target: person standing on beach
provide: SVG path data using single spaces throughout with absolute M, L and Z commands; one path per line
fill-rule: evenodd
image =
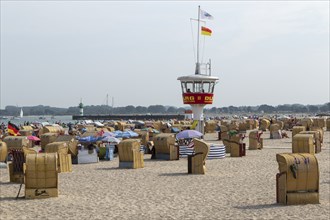
M 2 121 L 1 126 L 0 128 L 3 133 L 5 132 L 6 127 L 4 123 Z

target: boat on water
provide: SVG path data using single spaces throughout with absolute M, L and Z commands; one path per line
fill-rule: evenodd
M 9 118 L 10 117 L 2 116 L 1 115 L 0 119 L 4 120 L 8 120 Z
M 12 120 L 18 120 L 22 119 L 24 114 L 23 115 L 23 111 L 22 108 L 21 108 L 19 116 L 13 116 L 9 119 Z

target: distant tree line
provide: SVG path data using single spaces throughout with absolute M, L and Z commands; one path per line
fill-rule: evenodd
M 215 107 L 205 109 L 205 114 L 219 114 L 223 113 L 228 114 L 241 114 L 245 113 L 249 114 L 260 113 L 309 113 L 313 114 L 318 113 L 330 113 L 330 102 L 320 105 L 310 105 L 292 104 L 288 104 L 273 106 L 265 104 L 258 106 L 241 106 L 237 107 L 233 106 L 223 107 L 219 108 Z M 113 108 L 109 106 L 105 105 L 93 105 L 89 106 L 84 106 L 84 114 L 87 115 L 121 114 L 148 114 L 146 113 L 155 114 L 183 114 L 186 109 L 189 109 L 189 107 L 180 107 L 157 105 L 151 105 L 147 107 L 141 106 L 136 106 L 130 105 L 123 107 L 117 107 Z M 22 107 L 25 116 L 36 115 L 79 115 L 79 108 L 77 107 L 62 108 L 39 105 L 38 106 Z M 0 116 L 18 116 L 20 112 L 21 107 L 13 106 L 6 106 L 4 110 L 0 110 Z
M 329 102 L 322 105 L 311 105 L 291 104 L 287 104 L 275 106 L 273 106 L 265 104 L 258 106 L 243 106 L 237 107 L 233 106 L 218 108 L 214 107 L 206 110 L 207 113 L 217 114 L 226 113 L 230 114 L 241 113 L 284 113 L 282 114 L 288 113 L 286 114 L 295 113 L 309 113 L 313 114 L 318 113 L 330 113 L 330 102 Z

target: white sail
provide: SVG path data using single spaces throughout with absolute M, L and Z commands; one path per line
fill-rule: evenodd
M 22 107 L 20 113 L 20 118 L 24 117 L 23 116 L 23 112 Z

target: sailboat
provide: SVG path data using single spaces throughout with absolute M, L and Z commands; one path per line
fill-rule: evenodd
M 22 108 L 21 108 L 19 117 L 15 116 L 12 117 L 11 120 L 21 120 L 19 119 L 23 118 L 23 112 Z

